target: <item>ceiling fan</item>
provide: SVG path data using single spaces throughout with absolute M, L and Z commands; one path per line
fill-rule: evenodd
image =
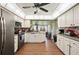
M 48 10 L 44 8 L 41 7 L 46 5 L 50 3 L 34 3 L 34 6 L 23 6 L 24 9 L 28 8 L 32 8 L 30 7 L 35 8 L 37 9 L 34 11 L 34 13 L 35 15 L 38 11 L 37 7 L 38 9 L 39 7 L 39 9 L 45 12 L 48 12 Z

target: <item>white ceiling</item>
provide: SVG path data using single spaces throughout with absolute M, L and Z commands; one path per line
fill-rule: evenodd
M 20 16 L 21 18 L 23 18 L 23 19 L 30 19 L 31 20 L 31 19 L 35 19 L 38 20 L 38 19 L 44 20 L 44 19 L 47 20 L 48 19 L 48 20 L 51 20 L 51 19 L 53 20 L 56 19 L 57 17 L 66 11 L 69 10 L 70 8 L 77 4 L 77 3 L 60 3 L 60 4 L 54 3 L 44 6 L 44 9 L 45 7 L 48 8 L 50 10 L 50 12 L 46 13 L 42 11 L 41 11 L 39 13 L 36 14 L 32 13 L 33 11 L 31 10 L 31 8 L 29 10 L 23 10 L 22 7 L 20 7 L 21 6 L 21 4 L 26 6 L 27 5 L 27 6 L 33 5 L 33 3 L 19 3 L 19 4 L 18 3 L 16 4 L 16 3 L 1 3 L 1 6 L 16 14 L 16 15 Z M 20 5 L 18 6 L 18 5 Z M 49 6 L 51 6 L 49 7 Z M 57 6 L 57 7 L 56 6 Z M 55 8 L 56 7 L 56 8 Z
M 38 8 L 38 13 L 36 14 L 34 14 L 34 11 L 37 9 L 33 8 L 29 8 L 25 9 L 21 7 L 26 6 L 34 6 L 34 4 L 32 3 L 16 3 L 17 6 L 22 9 L 25 14 L 28 15 L 52 15 L 55 10 L 59 5 L 59 3 L 51 3 L 47 5 L 46 5 L 42 7 L 48 10 L 48 12 L 45 12 L 39 9 Z

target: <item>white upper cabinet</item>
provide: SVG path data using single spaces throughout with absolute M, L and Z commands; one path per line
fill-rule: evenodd
M 74 7 L 74 26 L 79 26 L 79 5 L 75 6 L 77 7 Z
M 61 27 L 64 27 L 66 23 L 66 14 L 63 14 L 62 17 Z
M 73 7 L 72 9 L 68 11 L 62 15 L 58 18 L 58 27 L 72 27 L 74 24 L 74 17 L 73 13 L 74 15 Z
M 62 16 L 58 17 L 58 27 L 61 27 L 61 17 Z
M 66 12 L 66 27 L 72 27 L 73 25 L 73 19 L 74 21 L 73 16 L 73 9 L 72 9 Z
M 65 25 L 66 20 L 65 19 L 65 14 L 61 15 L 58 19 L 58 27 L 64 27 Z
M 59 17 L 58 18 L 58 27 L 66 27 L 79 26 L 79 5 L 76 6 L 69 10 L 65 13 L 63 14 Z
M 23 24 L 24 22 L 23 27 L 28 28 L 31 26 L 30 21 L 31 20 L 24 20 Z

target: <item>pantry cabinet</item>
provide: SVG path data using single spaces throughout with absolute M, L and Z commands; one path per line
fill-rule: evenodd
M 78 5 L 74 7 L 74 26 L 79 26 L 79 5 Z

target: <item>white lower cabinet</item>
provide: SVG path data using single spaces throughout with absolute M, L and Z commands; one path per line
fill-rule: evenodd
M 63 39 L 63 37 L 59 35 L 57 35 L 57 45 L 59 49 L 63 52 L 64 50 Z
M 43 33 L 25 33 L 25 43 L 40 43 L 45 41 L 46 39 L 45 34 Z
M 72 42 L 70 49 L 70 54 L 72 55 L 76 55 L 77 53 L 77 49 L 76 44 L 75 46 Z
M 69 39 L 67 38 L 63 38 L 63 50 L 64 54 L 69 55 Z
M 56 43 L 59 49 L 66 55 L 79 55 L 79 42 L 68 38 L 60 35 L 57 35 L 57 43 Z
M 71 39 L 70 50 L 70 54 L 73 55 L 79 55 L 79 42 L 72 40 Z
M 63 50 L 62 45 L 62 40 L 60 39 L 62 39 L 60 35 L 57 35 L 57 45 L 59 49 Z
M 57 36 L 57 45 L 58 47 L 64 54 L 69 55 L 69 39 L 62 37 L 64 36 L 58 35 Z

